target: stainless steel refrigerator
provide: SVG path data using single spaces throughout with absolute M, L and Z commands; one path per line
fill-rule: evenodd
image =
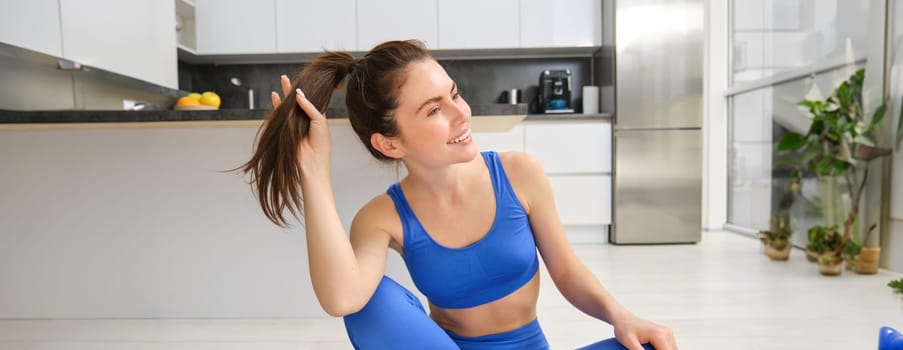
M 614 0 L 614 83 L 615 102 L 613 192 L 613 220 L 609 241 L 615 244 L 693 243 L 701 240 L 703 76 L 704 0 Z

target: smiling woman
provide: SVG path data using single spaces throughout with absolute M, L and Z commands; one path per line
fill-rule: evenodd
M 311 282 L 322 308 L 331 315 L 344 317 L 349 338 L 356 349 L 549 349 L 549 345 L 536 317 L 540 275 L 538 249 L 557 288 L 581 311 L 614 325 L 617 338 L 595 343 L 585 349 L 641 349 L 677 349 L 670 330 L 637 317 L 616 302 L 588 269 L 577 260 L 560 224 L 549 182 L 537 160 L 523 153 L 479 152 L 471 137 L 471 109 L 448 74 L 417 41 L 393 41 L 379 45 L 359 60 L 344 52 L 327 52 L 305 68 L 293 82 L 281 77 L 286 103 L 274 92 L 274 110 L 261 127 L 254 155 L 241 169 L 250 174 L 264 214 L 277 225 L 286 226 L 285 210 L 297 218 L 304 214 Z M 346 105 L 351 125 L 366 148 L 375 158 L 402 162 L 409 173 L 361 208 L 351 224 L 350 240 L 339 219 L 331 186 L 331 141 L 324 113 L 334 88 L 346 83 Z M 412 293 L 384 275 L 389 248 L 401 254 L 415 284 L 428 298 L 430 315 Z

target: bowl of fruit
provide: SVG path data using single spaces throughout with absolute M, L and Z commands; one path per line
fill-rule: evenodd
M 185 96 L 179 98 L 175 104 L 174 109 L 179 110 L 215 110 L 219 108 L 221 101 L 220 97 L 216 93 L 209 91 L 201 93 L 193 92 Z

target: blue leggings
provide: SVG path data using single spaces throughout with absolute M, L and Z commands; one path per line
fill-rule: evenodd
M 538 322 L 534 321 L 513 331 L 477 337 L 462 337 L 442 329 L 429 317 L 419 299 L 409 291 L 391 279 L 384 276 L 371 299 L 363 309 L 343 318 L 349 338 L 355 349 L 374 350 L 390 349 L 473 350 L 533 350 L 550 349 Z M 581 350 L 626 350 L 613 337 L 578 349 Z M 648 345 L 643 345 L 647 349 L 654 349 Z

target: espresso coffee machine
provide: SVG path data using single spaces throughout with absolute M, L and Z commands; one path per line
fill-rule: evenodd
M 571 103 L 572 84 L 571 69 L 565 69 L 563 70 L 544 70 L 539 77 L 539 82 L 536 111 L 542 113 L 574 113 Z

